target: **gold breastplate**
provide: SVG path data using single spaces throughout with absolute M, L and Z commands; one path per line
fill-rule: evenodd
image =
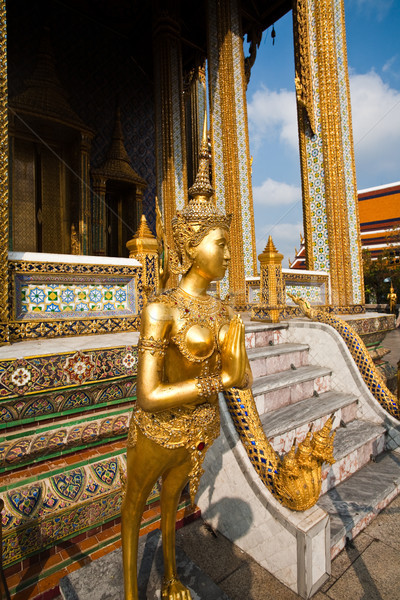
M 220 353 L 219 340 L 221 328 L 229 323 L 229 314 L 227 309 L 220 300 L 210 296 L 204 298 L 194 297 L 188 294 L 179 288 L 158 296 L 159 301 L 165 302 L 179 309 L 179 324 L 177 333 L 171 337 L 171 342 L 177 346 L 184 357 L 191 362 L 203 363 L 215 353 Z

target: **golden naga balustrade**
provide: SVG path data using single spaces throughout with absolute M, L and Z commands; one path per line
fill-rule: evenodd
M 341 336 L 349 350 L 370 392 L 384 409 L 393 417 L 400 420 L 400 401 L 387 387 L 383 378 L 376 367 L 363 341 L 349 323 L 343 320 L 326 313 L 321 310 L 311 306 L 309 302 L 299 296 L 288 294 L 292 299 L 301 309 L 304 315 L 312 320 L 324 323 L 332 326 Z

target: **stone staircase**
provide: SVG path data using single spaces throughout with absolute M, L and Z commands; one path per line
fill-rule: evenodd
M 332 558 L 343 548 L 346 542 L 362 530 L 371 520 L 399 492 L 400 476 L 400 454 L 394 450 L 385 452 L 386 429 L 383 424 L 378 424 L 357 418 L 358 398 L 352 394 L 331 390 L 331 369 L 309 363 L 309 345 L 284 342 L 288 325 L 261 325 L 249 323 L 246 327 L 246 343 L 249 347 L 248 355 L 254 378 L 253 393 L 265 434 L 275 451 L 281 454 L 289 451 L 296 437 L 297 443 L 302 442 L 312 423 L 314 431 L 320 429 L 331 414 L 335 415 L 333 427 L 336 431 L 334 447 L 335 465 L 324 465 L 322 474 L 323 482 L 321 496 L 318 505 L 330 514 L 331 534 L 331 554 Z
M 289 451 L 296 437 L 297 444 L 302 441 L 312 425 L 314 431 L 320 429 L 333 412 L 334 416 L 333 427 L 336 431 L 334 450 L 335 464 L 323 466 L 321 496 L 316 506 L 303 513 L 294 513 L 276 505 L 265 497 L 262 504 L 274 516 L 274 522 L 260 519 L 257 527 L 250 523 L 242 544 L 236 533 L 230 536 L 228 523 L 222 525 L 222 531 L 292 589 L 304 597 L 313 595 L 330 573 L 330 560 L 345 546 L 346 542 L 362 530 L 400 491 L 400 456 L 392 435 L 397 426 L 378 405 L 371 410 L 374 400 L 370 398 L 367 407 L 361 384 L 346 385 L 349 375 L 344 376 L 333 351 L 332 358 L 334 369 L 329 366 L 329 338 L 323 365 L 318 364 L 305 335 L 290 324 L 260 324 L 246 322 L 246 345 L 254 378 L 253 393 L 265 434 L 275 451 L 281 454 Z M 304 566 L 299 563 L 299 546 L 297 545 L 297 573 L 295 578 L 293 566 L 281 568 L 275 565 L 273 556 L 264 556 L 268 549 L 260 550 L 260 543 L 253 545 L 251 528 L 260 530 L 265 524 L 267 535 L 277 522 L 284 523 L 287 531 L 295 530 L 298 544 L 299 533 L 313 540 L 305 552 Z M 253 478 L 244 469 L 252 469 L 250 462 L 244 466 L 245 460 L 230 425 L 223 417 L 223 431 L 242 472 L 258 498 L 263 494 Z M 285 539 L 284 527 L 277 536 L 270 536 L 271 554 L 279 555 L 280 543 L 275 541 L 278 535 Z M 325 527 L 325 541 L 313 537 L 312 529 L 321 531 Z M 249 494 L 243 493 L 240 498 L 260 510 Z M 345 346 L 340 348 L 346 368 L 350 368 Z M 217 481 L 226 486 L 223 475 L 217 474 Z M 317 555 L 326 553 L 325 567 Z M 303 575 L 299 572 L 309 564 L 309 574 Z M 211 514 L 200 504 L 205 519 Z M 308 523 L 304 530 L 301 514 Z M 393 442 L 387 445 L 388 438 Z

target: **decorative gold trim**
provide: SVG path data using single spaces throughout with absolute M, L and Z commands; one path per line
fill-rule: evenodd
M 114 317 L 91 319 L 56 320 L 51 319 L 44 321 L 13 321 L 9 322 L 9 340 L 12 342 L 29 339 L 46 338 L 87 335 L 99 335 L 105 333 L 115 333 L 129 331 L 138 331 L 140 322 L 140 318 L 136 315 L 131 317 Z
M 0 16 L 1 20 L 0 27 L 0 280 L 1 284 L 0 299 L 0 322 L 5 325 L 8 320 L 8 237 L 9 233 L 8 229 L 9 223 L 8 200 L 8 95 L 7 60 L 7 35 L 6 4 L 6 0 L 0 0 Z
M 250 149 L 249 130 L 248 123 L 247 100 L 246 92 L 247 88 L 247 83 L 245 69 L 245 61 L 243 49 L 243 43 L 240 44 L 241 57 L 240 64 L 242 87 L 242 99 L 244 122 L 242 126 L 245 135 L 246 151 L 246 172 L 248 193 L 249 197 L 248 197 L 250 217 L 250 227 L 252 251 L 252 274 L 257 274 L 257 254 L 255 230 L 254 207 L 252 185 L 252 173 Z M 241 23 L 241 19 L 239 19 L 239 28 Z M 241 31 L 241 39 L 244 39 Z
M 344 164 L 342 148 L 341 119 L 338 76 L 336 67 L 337 63 L 333 8 L 331 0 L 321 0 L 315 3 L 315 12 L 320 89 L 322 140 L 324 156 L 325 192 L 328 231 L 329 239 L 332 304 L 336 306 L 345 305 L 351 303 L 353 297 L 350 258 L 350 249 L 345 186 L 343 180 Z
M 306 268 L 313 271 L 315 267 L 313 247 L 313 236 L 311 220 L 311 199 L 308 178 L 307 149 L 307 138 L 311 136 L 311 131 L 306 127 L 305 112 L 304 106 L 299 102 L 296 94 L 297 106 L 298 128 L 301 172 L 303 218 L 306 255 Z M 309 39 L 302 37 L 299 30 L 301 24 L 307 23 L 307 32 L 308 30 L 308 6 L 306 0 L 298 0 L 293 12 L 293 30 L 295 49 L 295 66 L 296 72 L 303 72 L 307 74 L 310 79 L 305 81 L 312 91 L 311 66 L 310 67 L 311 53 L 309 43 Z M 308 54 L 303 48 L 303 44 L 309 48 Z M 304 63 L 308 60 L 308 66 Z M 302 59 L 303 65 L 300 64 Z
M 335 11 L 338 7 L 329 0 L 312 1 L 308 0 L 297 0 L 294 12 L 293 24 L 294 28 L 297 87 L 300 153 L 301 159 L 304 221 L 306 246 L 307 268 L 311 270 L 315 267 L 315 233 L 312 229 L 310 185 L 308 180 L 309 166 L 307 162 L 307 139 L 311 135 L 304 116 L 309 105 L 316 102 L 312 97 L 311 62 L 314 58 L 309 45 L 308 27 L 311 11 L 315 22 L 315 30 L 318 72 L 317 77 L 319 98 L 321 131 L 317 133 L 318 128 L 317 124 L 311 125 L 312 115 L 309 123 L 322 142 L 322 147 L 325 193 L 325 206 L 328 236 L 329 267 L 331 278 L 331 303 L 337 307 L 350 305 L 354 302 L 352 263 L 348 222 L 347 192 L 344 175 L 345 160 L 342 147 L 342 115 L 340 101 L 340 83 L 337 71 L 337 59 L 335 29 Z M 341 16 L 343 25 L 343 3 L 339 0 L 342 12 Z M 346 74 L 346 92 L 348 95 L 348 78 Z M 351 157 L 354 172 L 354 153 Z M 351 138 L 351 152 L 354 144 Z M 351 113 L 348 117 L 351 123 Z
M 311 54 L 309 38 L 308 13 L 307 0 L 297 0 L 293 5 L 294 42 L 295 54 L 296 58 L 295 65 L 295 82 L 297 105 L 306 113 L 312 133 L 316 132 L 312 83 L 310 68 L 310 62 Z
M 349 142 L 351 149 L 351 159 L 352 173 L 353 187 L 355 194 L 355 207 L 357 227 L 357 236 L 359 271 L 360 280 L 361 302 L 365 303 L 364 277 L 363 270 L 362 251 L 358 199 L 356 173 L 354 146 L 354 141 L 352 121 L 352 115 L 349 78 L 348 74 L 347 43 L 345 32 L 345 17 L 344 0 L 340 0 L 341 4 L 341 26 L 343 34 L 342 38 L 343 50 L 343 67 L 345 75 L 346 85 L 346 92 L 348 116 L 348 128 Z M 354 298 L 352 300 L 354 303 Z
M 240 190 L 236 148 L 236 121 L 232 95 L 235 83 L 232 61 L 232 34 L 230 26 L 231 17 L 229 1 L 226 0 L 217 4 L 218 43 L 220 51 L 220 76 L 222 112 L 223 116 L 222 125 L 222 139 L 224 159 L 224 175 L 226 211 L 233 214 L 230 234 L 231 246 L 230 283 L 230 290 L 233 302 L 244 303 L 243 287 L 240 280 L 244 278 L 243 266 L 244 262 L 243 245 L 237 240 L 243 240 L 240 205 L 238 210 L 235 205 Z

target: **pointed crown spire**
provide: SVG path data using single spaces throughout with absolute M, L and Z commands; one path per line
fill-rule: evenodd
M 213 197 L 214 191 L 210 183 L 209 168 L 209 152 L 206 131 L 206 127 L 203 136 L 198 172 L 194 183 L 189 190 L 189 200 L 183 211 L 177 211 L 176 215 L 172 220 L 172 227 L 177 253 L 171 253 L 170 269 L 177 274 L 185 274 L 192 264 L 185 259 L 185 244 L 189 241 L 194 246 L 198 245 L 208 232 L 218 227 L 229 229 L 232 215 L 225 215 L 216 205 Z

